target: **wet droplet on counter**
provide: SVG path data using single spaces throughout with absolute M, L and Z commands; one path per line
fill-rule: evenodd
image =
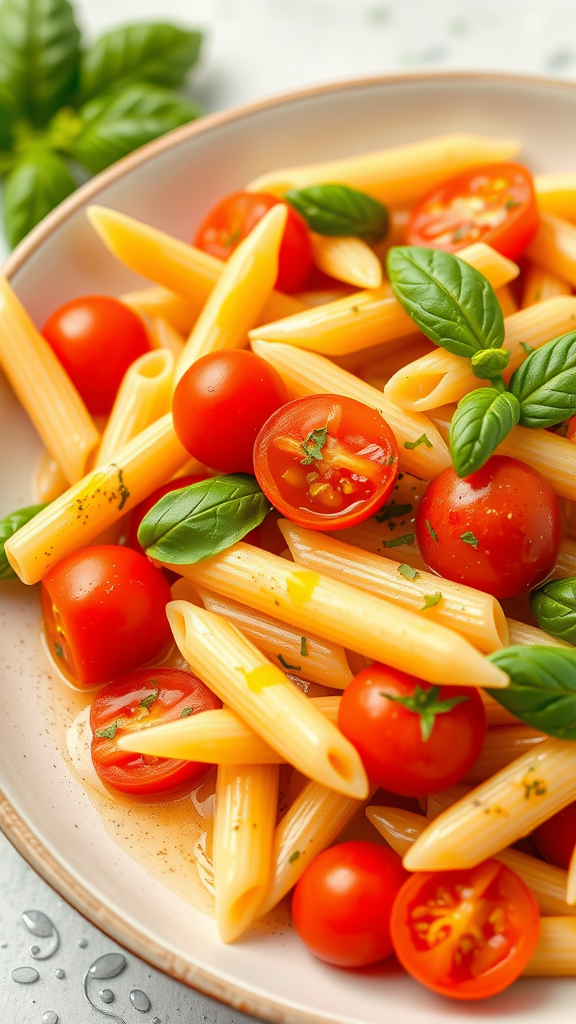
M 113 952 L 104 955 L 95 960 L 89 969 L 88 973 L 90 977 L 101 980 L 106 979 L 111 979 L 119 975 L 126 968 L 126 958 L 120 953 Z
M 151 1004 L 149 997 L 142 990 L 136 989 L 129 992 L 129 998 L 134 1008 L 140 1012 L 145 1013 L 150 1010 Z
M 51 920 L 43 912 L 35 910 L 23 911 L 22 918 L 27 929 L 33 934 L 38 937 L 47 938 L 52 936 L 55 930 Z
M 63 969 L 59 968 L 54 970 L 54 974 L 57 978 L 61 980 L 65 978 L 65 972 Z
M 34 945 L 30 947 L 30 952 L 32 956 L 37 956 L 41 951 L 39 946 L 35 945 Z
M 101 989 L 98 994 L 101 1001 L 107 1004 L 113 1003 L 115 997 L 113 991 L 109 989 Z
M 13 980 L 19 984 L 31 984 L 37 981 L 40 976 L 38 971 L 31 967 L 21 967 L 13 970 L 11 976 Z
M 86 948 L 88 944 L 86 938 L 82 938 L 78 940 L 77 944 L 79 948 Z
M 151 1024 L 161 1024 L 160 1018 L 156 1017 L 151 1021 Z
M 46 1012 L 41 1016 L 42 1024 L 58 1024 L 58 1014 L 51 1010 Z

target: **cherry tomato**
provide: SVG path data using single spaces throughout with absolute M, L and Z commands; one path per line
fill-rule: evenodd
M 153 567 L 146 557 L 128 548 L 117 545 L 102 545 L 82 549 L 64 559 L 42 580 L 42 602 L 46 635 L 52 653 L 64 673 L 80 684 L 104 683 L 146 664 L 161 654 L 170 643 L 171 633 L 164 607 L 171 599 L 169 586 L 161 571 Z
M 262 193 L 236 192 L 222 199 L 212 208 L 200 225 L 194 239 L 194 245 L 220 259 L 226 261 L 239 243 L 248 235 L 269 209 L 284 201 L 275 196 Z M 284 202 L 288 209 L 288 218 L 279 253 L 279 267 L 276 288 L 288 294 L 302 290 L 312 266 L 312 252 L 306 223 L 293 207 Z
M 475 1000 L 491 996 L 503 990 L 519 976 L 531 958 L 537 942 L 539 929 L 539 910 L 533 895 L 521 879 L 507 867 L 495 860 L 488 860 L 475 867 L 461 870 L 425 873 L 417 872 L 410 876 L 399 892 L 392 911 L 391 932 L 395 952 L 402 965 L 412 976 L 435 992 L 461 1000 Z
M 525 166 L 511 163 L 502 163 L 468 170 L 450 179 L 427 195 L 413 210 L 407 227 L 406 236 L 408 244 L 454 252 L 474 242 L 483 241 L 512 260 L 524 251 L 537 229 L 539 217 L 532 176 Z
M 322 394 L 298 399 L 284 406 L 269 418 L 258 435 L 254 448 L 254 470 L 260 486 L 273 505 L 286 517 L 299 525 L 324 530 L 333 530 L 351 526 L 367 518 L 382 505 L 394 485 L 397 472 L 398 452 L 394 433 L 377 411 L 351 398 Z
M 158 792 L 185 782 L 193 783 L 207 771 L 211 765 L 168 758 L 146 756 L 121 750 L 116 739 L 127 732 L 162 724 L 205 711 L 221 708 L 223 704 L 209 688 L 191 673 L 177 669 L 161 667 L 136 671 L 111 683 L 98 693 L 91 707 L 90 724 L 93 734 L 91 746 L 92 763 L 100 778 L 106 783 L 124 792 L 139 794 Z
M 475 688 L 434 686 L 401 671 L 374 663 L 357 675 L 344 692 L 340 703 L 338 721 L 339 728 L 358 750 L 369 778 L 376 785 L 405 796 L 421 796 L 447 789 L 461 780 L 476 761 L 482 749 L 486 731 L 486 717 L 482 700 Z
M 202 357 L 189 368 L 180 380 L 174 393 L 173 412 L 175 430 L 184 447 L 201 462 L 222 473 L 253 472 L 253 448 L 258 432 L 271 414 L 287 401 L 287 393 L 285 384 L 275 368 L 255 354 L 244 350 L 213 352 Z
M 295 888 L 292 903 L 292 915 L 298 936 L 313 954 L 328 963 L 343 967 L 359 967 L 375 963 L 391 954 L 390 917 L 394 900 L 406 877 L 400 857 L 391 850 L 371 842 L 351 841 L 331 847 L 315 858 L 305 870 Z
M 430 484 L 419 507 L 416 519 L 416 533 L 418 545 L 427 567 L 446 578 L 484 591 L 500 599 L 519 595 L 540 583 L 549 575 L 555 563 L 561 540 L 561 519 L 557 498 L 549 485 L 538 472 L 518 460 L 502 456 L 493 456 L 479 471 L 461 480 L 452 468 L 446 469 Z
M 126 371 L 133 361 L 149 350 L 150 346 L 145 329 L 140 319 L 131 309 L 112 297 L 95 295 L 74 299 L 57 308 L 47 320 L 42 332 L 75 385 L 90 412 L 94 414 L 109 414 L 119 386 Z
M 139 527 L 145 515 L 165 494 L 188 486 L 206 479 L 205 475 L 190 475 L 180 477 L 169 482 L 156 489 L 152 494 L 133 509 L 131 513 L 126 541 L 127 546 L 143 554 L 144 550 L 139 543 L 137 537 Z
M 573 853 L 576 847 L 576 802 L 573 802 L 536 828 L 533 837 L 541 853 L 551 863 L 568 870 Z

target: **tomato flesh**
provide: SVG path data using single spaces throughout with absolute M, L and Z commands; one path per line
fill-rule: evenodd
M 576 845 L 576 802 L 573 802 L 536 828 L 533 834 L 535 842 L 543 856 L 551 863 L 568 870 Z

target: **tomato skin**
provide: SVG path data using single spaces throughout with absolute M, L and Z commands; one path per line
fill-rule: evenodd
M 95 698 L 90 711 L 90 724 L 93 734 L 91 746 L 92 762 L 97 773 L 103 782 L 121 791 L 140 795 L 163 791 L 186 782 L 193 784 L 211 768 L 209 764 L 166 758 L 147 758 L 142 755 L 121 751 L 115 743 L 116 738 L 138 729 L 181 719 L 183 710 L 190 714 L 221 708 L 223 704 L 209 688 L 191 673 L 179 669 L 158 667 L 135 671 L 107 685 Z M 109 729 L 117 723 L 114 738 L 95 735 L 97 731 Z M 145 707 L 156 692 L 156 697 Z
M 175 430 L 184 447 L 201 462 L 222 473 L 246 472 L 253 473 L 253 449 L 257 434 L 270 415 L 287 401 L 286 386 L 275 368 L 255 354 L 244 349 L 211 353 L 199 359 L 188 369 L 179 382 L 174 393 L 173 412 Z
M 95 414 L 109 414 L 124 374 L 133 361 L 151 349 L 143 323 L 132 310 L 113 297 L 94 295 L 74 299 L 62 305 L 51 314 L 44 326 L 42 332 L 75 385 L 90 412 Z
M 375 662 L 357 675 L 342 694 L 337 725 L 358 750 L 369 778 L 373 784 L 404 796 L 423 796 L 449 788 L 461 780 L 476 761 L 481 751 L 486 733 L 486 716 L 482 700 L 475 688 L 443 686 L 439 687 L 438 700 L 443 701 L 456 697 L 467 698 L 448 711 L 436 714 L 430 735 L 425 742 L 422 737 L 421 716 L 386 696 L 410 697 L 417 686 L 426 691 L 437 689 L 415 677 Z
M 46 633 L 64 671 L 81 685 L 103 683 L 142 666 L 160 655 L 171 642 L 171 633 L 164 608 L 171 599 L 169 586 L 161 571 L 153 567 L 146 557 L 128 548 L 117 545 L 102 545 L 82 549 L 63 559 L 42 581 L 42 598 Z
M 573 802 L 536 828 L 533 837 L 542 855 L 551 863 L 568 870 L 576 844 L 576 802 Z
M 305 870 L 295 888 L 292 901 L 292 916 L 297 933 L 309 950 L 322 961 L 341 967 L 360 967 L 378 962 L 391 954 L 392 948 L 389 925 L 393 902 L 407 875 L 399 856 L 389 849 L 367 841 L 351 841 L 331 847 L 315 858 Z
M 403 967 L 417 980 L 439 994 L 465 1001 L 483 999 L 501 992 L 519 976 L 531 958 L 537 943 L 539 930 L 539 910 L 534 897 L 522 880 L 510 869 L 494 860 L 488 860 L 472 868 L 452 871 L 416 872 L 409 877 L 398 894 L 391 914 L 391 934 L 395 952 Z M 436 926 L 436 940 L 429 943 L 424 925 Z M 471 949 L 461 948 L 459 939 L 466 940 Z M 489 921 L 490 913 L 496 914 L 494 922 Z M 438 928 L 443 917 L 447 926 Z
M 366 519 L 381 506 L 393 488 L 397 474 L 398 450 L 393 431 L 376 411 L 355 400 L 335 395 L 320 394 L 297 399 L 284 406 L 269 418 L 258 435 L 254 448 L 254 471 L 261 489 L 282 515 L 299 525 L 320 530 L 334 530 L 354 525 Z M 309 439 L 320 432 L 320 447 Z
M 288 208 L 288 217 L 279 253 L 279 266 L 276 288 L 286 293 L 293 293 L 302 290 L 312 268 L 312 253 L 307 226 L 304 220 L 292 206 L 275 196 L 263 193 L 236 192 L 220 200 L 208 213 L 197 230 L 193 245 L 222 260 L 227 260 L 236 247 L 248 235 L 269 209 L 280 203 Z
M 452 468 L 446 469 L 430 484 L 419 507 L 416 519 L 416 536 L 419 549 L 428 568 L 446 578 L 484 591 L 499 599 L 518 595 L 541 583 L 553 569 L 561 542 L 561 518 L 557 498 L 549 485 L 539 473 L 520 461 L 505 456 L 493 456 L 479 471 L 461 480 Z M 477 547 L 460 539 L 470 533 L 478 542 Z M 437 542 L 426 524 L 437 534 Z
M 535 234 L 539 220 L 538 208 L 532 176 L 525 166 L 511 163 L 489 165 L 468 170 L 450 179 L 427 195 L 413 208 L 405 235 L 409 245 L 443 249 L 448 252 L 455 252 L 473 242 L 483 241 L 510 259 L 516 259 L 525 249 Z M 482 204 L 480 211 L 473 207 Z
M 126 545 L 136 551 L 145 554 L 144 550 L 139 543 L 137 537 L 139 527 L 145 515 L 164 495 L 173 491 L 184 488 L 208 478 L 204 475 L 190 475 L 180 477 L 165 484 L 158 488 L 132 510 L 126 539 Z

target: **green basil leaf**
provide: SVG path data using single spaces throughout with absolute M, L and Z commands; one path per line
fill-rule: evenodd
M 520 414 L 520 406 L 517 399 L 511 394 L 489 387 L 484 387 L 470 393 L 460 401 L 451 421 L 449 436 L 449 445 L 453 465 L 458 477 L 466 477 L 482 467 L 498 446 L 518 422 Z
M 167 23 L 137 23 L 118 28 L 104 34 L 81 56 L 79 93 L 83 102 L 107 90 L 135 82 L 146 82 L 167 87 L 177 87 L 183 82 L 189 70 L 198 60 L 202 38 L 201 33 L 183 29 Z
M 46 507 L 46 504 L 39 504 L 22 508 L 10 514 L 0 521 L 0 580 L 4 580 L 16 578 L 16 574 L 12 568 L 7 558 L 4 547 L 6 541 L 43 509 Z
M 149 556 L 173 564 L 190 564 L 209 557 L 225 549 L 241 539 L 262 522 L 271 509 L 270 503 L 258 486 L 254 477 L 248 474 L 238 473 L 208 479 L 165 495 L 144 517 L 138 531 L 138 540 Z
M 14 122 L 6 108 L 0 105 L 0 151 L 4 151 L 1 155 L 4 160 L 13 147 L 13 132 Z M 2 172 L 0 164 L 0 174 Z
M 10 245 L 14 246 L 57 205 L 75 190 L 76 183 L 64 159 L 51 150 L 38 148 L 27 153 L 15 163 L 6 180 L 4 195 L 4 225 L 6 236 Z
M 551 580 L 530 594 L 530 606 L 540 628 L 552 636 L 565 641 L 576 646 L 576 577 Z
M 510 389 L 520 403 L 520 425 L 532 428 L 545 428 L 567 420 L 576 413 L 576 332 L 571 332 L 553 340 L 531 353 L 513 375 L 510 382 Z
M 334 236 L 356 236 L 372 242 L 380 241 L 387 234 L 389 221 L 386 207 L 369 195 L 341 184 L 325 184 L 302 189 L 288 191 L 284 197 L 301 215 L 313 231 L 321 235 Z
M 530 646 L 513 646 L 491 653 L 487 658 L 509 676 L 511 682 L 507 688 L 491 690 L 491 696 L 509 711 L 530 726 L 549 735 L 565 739 L 576 739 L 576 651 L 554 647 Z
M 388 275 L 395 295 L 406 311 L 425 335 L 438 345 L 457 355 L 470 358 L 477 350 L 501 347 L 504 339 L 504 326 L 502 312 L 495 293 L 487 279 L 475 269 L 456 256 L 436 249 L 403 246 L 390 248 L 387 259 Z
M 70 150 L 75 159 L 95 174 L 142 145 L 199 116 L 199 110 L 194 105 L 169 90 L 146 83 L 135 83 L 119 91 L 90 100 L 79 112 L 83 128 Z
M 80 33 L 75 23 L 72 5 L 66 0 L 3 0 L 0 4 L 0 105 L 17 116 L 25 118 L 37 127 L 43 127 L 54 112 L 71 98 L 75 88 L 78 68 Z
M 471 359 L 471 368 L 473 373 L 478 379 L 487 380 L 493 380 L 500 377 L 503 371 L 508 365 L 510 358 L 510 351 L 503 348 L 490 349 L 485 349 L 475 352 Z

